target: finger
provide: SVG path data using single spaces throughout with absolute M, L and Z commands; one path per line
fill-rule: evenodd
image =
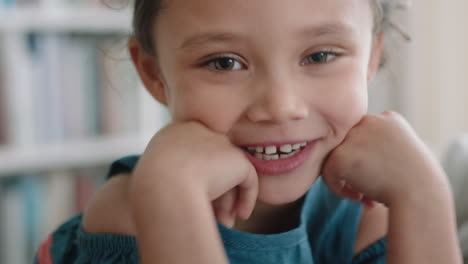
M 345 181 L 334 177 L 330 175 L 325 175 L 325 173 L 322 177 L 324 181 L 324 182 L 331 191 L 338 196 L 342 197 L 342 190 L 345 185 Z
M 330 190 L 338 196 L 356 201 L 360 201 L 363 199 L 364 195 L 361 193 L 356 191 L 342 179 L 334 178 L 333 176 L 329 176 L 323 177 L 322 175 L 323 180 Z
M 353 189 L 349 184 L 345 184 L 342 189 L 341 192 L 341 196 L 355 201 L 361 201 L 364 197 L 365 196 L 361 193 Z
M 344 181 L 340 181 L 337 177 L 333 177 L 334 173 L 332 170 L 333 165 L 331 164 L 332 162 L 331 156 L 330 154 L 324 163 L 322 170 L 322 179 L 326 185 L 331 191 L 337 195 L 339 195 L 339 194 L 341 190 L 344 185 Z
M 399 115 L 398 113 L 393 111 L 387 110 L 383 111 L 381 114 L 382 116 L 393 117 L 398 117 Z
M 332 192 L 341 197 L 346 198 L 357 201 L 361 201 L 363 194 L 353 189 L 351 185 L 347 184 L 344 177 L 349 170 L 349 166 L 350 158 L 345 155 L 346 152 L 344 147 L 340 146 L 331 152 L 327 158 L 323 166 L 322 171 L 322 177 L 325 183 L 329 188 Z
M 344 196 L 352 200 L 358 201 L 362 203 L 366 206 L 371 208 L 374 207 L 375 203 L 375 201 L 366 196 L 362 193 L 357 191 L 348 184 L 345 184 L 342 191 Z
M 235 206 L 235 210 L 240 218 L 245 220 L 249 218 L 253 211 L 257 200 L 258 192 L 258 176 L 253 166 L 250 166 L 249 170 L 245 179 L 239 186 L 239 193 L 238 200 Z
M 324 162 L 322 166 L 322 177 L 325 182 L 329 188 L 337 194 L 339 194 L 344 186 L 344 180 L 343 182 L 342 172 L 344 172 L 344 162 L 342 146 L 341 146 L 334 149 L 327 157 Z
M 228 227 L 233 227 L 235 223 L 235 219 L 236 215 L 234 208 L 235 203 L 237 199 L 237 188 L 235 188 L 221 196 L 212 203 L 215 215 L 218 221 L 224 225 Z

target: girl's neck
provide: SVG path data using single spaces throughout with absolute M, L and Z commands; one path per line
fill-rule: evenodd
M 258 202 L 250 218 L 246 220 L 237 220 L 233 228 L 240 231 L 258 234 L 272 234 L 284 232 L 291 230 L 299 226 L 300 220 L 300 214 L 304 197 L 303 197 L 291 203 L 280 205 L 269 205 Z

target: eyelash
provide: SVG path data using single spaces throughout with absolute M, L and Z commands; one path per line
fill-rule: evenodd
M 325 55 L 327 59 L 330 55 L 332 58 L 328 59 L 324 62 L 310 62 L 310 64 L 325 64 L 330 62 L 336 58 L 337 57 L 341 55 L 336 51 L 332 49 L 327 49 L 329 50 L 324 50 L 308 55 L 304 60 L 320 54 L 321 55 Z M 307 65 L 305 63 L 301 62 L 301 66 Z
M 318 65 L 322 64 L 326 64 L 332 61 L 337 57 L 341 55 L 341 54 L 336 51 L 332 49 L 326 49 L 328 50 L 324 50 L 310 54 L 310 55 L 306 56 L 303 61 L 308 59 L 312 57 L 313 56 L 321 55 L 325 55 L 327 59 L 323 62 L 312 62 L 314 61 L 307 63 L 301 62 L 301 66 L 304 66 L 308 64 L 314 64 Z M 215 71 L 219 72 L 236 71 L 239 69 L 235 70 L 230 69 L 224 70 L 216 69 L 216 65 L 212 66 L 210 66 L 211 64 L 219 62 L 224 59 L 228 59 L 234 61 L 232 62 L 240 64 L 242 68 L 243 67 L 243 63 L 239 62 L 235 57 L 228 54 L 221 54 L 217 55 L 213 58 L 203 63 L 202 66 L 208 67 Z M 330 60 L 328 57 L 331 56 Z
M 211 64 L 218 62 L 219 62 L 224 59 L 228 59 L 234 61 L 234 62 L 240 64 L 242 68 L 243 67 L 243 63 L 239 62 L 237 58 L 231 55 L 227 54 L 218 54 L 220 55 L 215 55 L 214 58 L 212 58 L 204 63 L 203 63 L 202 67 L 203 66 L 209 67 L 215 71 L 219 72 L 232 71 L 236 71 L 234 70 L 221 70 L 217 69 L 214 67 L 210 67 L 210 63 Z

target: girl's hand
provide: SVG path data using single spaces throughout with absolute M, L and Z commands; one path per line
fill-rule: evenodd
M 139 161 L 133 174 L 135 185 L 144 186 L 164 186 L 167 191 L 177 190 L 177 186 L 181 184 L 195 188 L 200 188 L 212 205 L 215 215 L 219 221 L 228 226 L 232 226 L 236 216 L 246 220 L 253 210 L 257 198 L 258 188 L 258 181 L 256 172 L 242 150 L 233 145 L 226 136 L 214 132 L 197 122 L 172 123 L 161 130 L 153 137 Z
M 439 164 L 403 117 L 396 113 L 387 111 L 379 115 L 367 115 L 350 131 L 342 143 L 330 153 L 324 164 L 322 172 L 323 178 L 328 187 L 338 195 L 355 200 L 360 200 L 370 205 L 373 200 L 389 205 L 394 202 L 401 201 L 415 194 L 431 193 L 435 190 L 446 190 L 437 187 L 447 185 L 447 180 Z

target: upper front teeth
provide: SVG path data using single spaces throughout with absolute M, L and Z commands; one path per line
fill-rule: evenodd
M 284 153 L 288 153 L 292 151 L 292 146 L 289 144 L 284 145 L 280 146 L 280 151 Z
M 279 149 L 279 152 L 287 154 L 306 146 L 308 142 L 302 142 L 304 143 L 291 144 L 287 144 L 279 146 L 279 148 L 277 146 L 269 146 L 263 147 L 259 146 L 255 147 L 249 147 L 248 150 L 253 152 L 266 154 L 268 155 L 277 154 L 278 150 Z
M 269 146 L 265 148 L 265 154 L 274 154 L 278 151 L 277 150 L 276 146 Z

